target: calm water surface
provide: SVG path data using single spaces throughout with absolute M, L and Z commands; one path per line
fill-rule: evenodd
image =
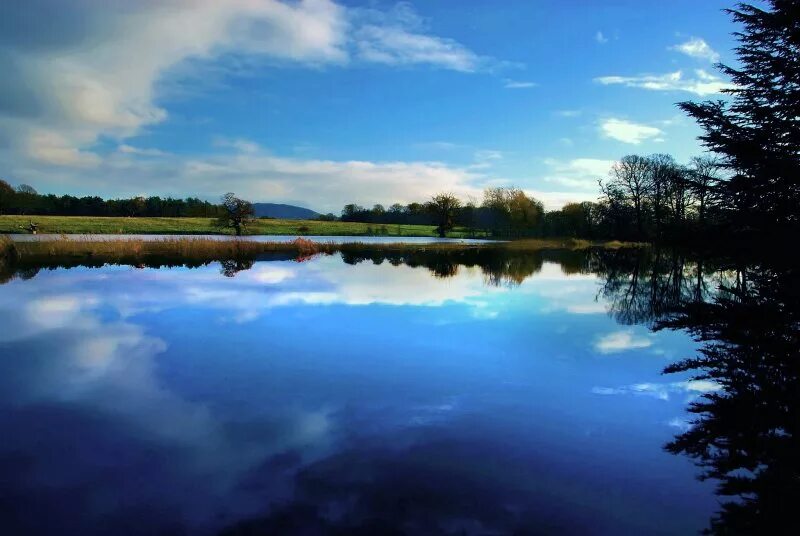
M 629 302 L 630 272 L 594 266 L 586 254 L 552 252 L 473 267 L 435 260 L 321 257 L 301 262 L 268 259 L 246 264 L 163 269 L 116 266 L 22 271 L 0 287 L 0 515 L 7 534 L 386 534 L 504 534 L 508 533 L 685 534 L 700 531 L 720 507 L 711 482 L 696 481 L 697 469 L 688 458 L 667 453 L 663 445 L 690 428 L 687 404 L 721 388 L 717 382 L 661 372 L 669 363 L 694 354 L 697 346 L 684 331 L 649 331 L 646 311 Z

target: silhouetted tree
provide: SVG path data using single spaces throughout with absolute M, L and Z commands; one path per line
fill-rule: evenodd
M 580 203 L 568 203 L 561 210 L 549 212 L 545 214 L 545 233 L 554 236 L 593 238 L 596 235 L 594 219 L 596 215 L 597 207 L 595 203 L 587 202 Z
M 361 221 L 365 221 L 360 219 L 360 215 L 366 212 L 364 208 L 356 204 L 348 204 L 343 207 L 341 214 L 341 220 L 346 222 Z
M 398 222 L 405 215 L 406 209 L 402 204 L 398 203 L 394 203 L 389 207 L 388 211 L 389 215 L 393 218 L 393 222 Z
M 233 228 L 237 236 L 241 236 L 244 228 L 252 221 L 254 214 L 254 210 L 251 203 L 236 197 L 234 193 L 227 193 L 222 198 L 222 206 L 225 212 L 217 221 L 220 226 Z
M 529 197 L 520 189 L 510 189 L 508 201 L 511 227 L 516 236 L 532 235 L 540 224 L 544 210 L 542 203 L 534 199 Z
M 450 193 L 441 193 L 433 196 L 427 205 L 428 209 L 435 217 L 437 226 L 436 231 L 440 237 L 445 237 L 447 233 L 454 227 L 454 219 L 456 212 L 461 206 L 460 200 L 454 195 Z
M 600 183 L 602 193 L 611 203 L 630 203 L 633 209 L 638 237 L 644 237 L 644 227 L 645 213 L 647 209 L 646 202 L 652 185 L 651 180 L 651 165 L 647 158 L 636 155 L 627 155 L 614 164 L 610 172 L 610 179 L 605 183 Z
M 655 154 L 646 158 L 649 166 L 647 175 L 645 192 L 649 199 L 652 210 L 656 236 L 662 235 L 664 223 L 665 206 L 673 188 L 677 172 L 677 164 L 672 156 L 667 154 Z
M 713 156 L 692 157 L 687 177 L 689 188 L 693 191 L 697 204 L 697 210 L 698 224 L 701 230 L 705 228 L 709 206 L 716 206 L 719 202 L 719 193 L 722 181 L 720 174 L 720 163 L 719 159 Z
M 508 236 L 527 236 L 538 234 L 544 212 L 543 205 L 537 200 L 527 196 L 521 189 L 513 187 L 492 187 L 484 190 L 484 197 L 482 205 L 476 212 L 477 225 L 491 231 L 493 235 Z
M 4 180 L 0 179 L 0 214 L 4 213 L 12 202 L 14 195 L 14 190 L 9 183 Z
M 679 106 L 696 120 L 705 131 L 700 138 L 708 148 L 721 156 L 723 164 L 732 176 L 725 184 L 724 193 L 729 204 L 735 208 L 738 227 L 764 233 L 772 229 L 795 234 L 800 218 L 800 5 L 797 0 L 766 0 L 767 10 L 751 5 L 739 4 L 736 9 L 727 10 L 745 28 L 735 34 L 739 42 L 736 52 L 740 68 L 718 65 L 722 72 L 731 78 L 733 86 L 725 90 L 732 98 L 729 102 L 721 101 L 697 103 L 684 101 Z

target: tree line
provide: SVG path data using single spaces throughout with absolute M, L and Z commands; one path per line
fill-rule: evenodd
M 428 201 L 424 203 L 415 202 L 405 205 L 398 203 L 392 204 L 388 210 L 378 203 L 369 209 L 353 204 L 348 204 L 342 209 L 340 220 L 348 222 L 359 222 L 381 224 L 407 224 L 436 225 L 438 233 L 442 236 L 457 226 L 463 227 L 473 234 L 491 234 L 509 236 L 526 236 L 536 227 L 544 212 L 543 204 L 528 196 L 520 189 L 511 187 L 505 188 L 486 188 L 482 203 L 478 204 L 476 200 L 470 199 L 465 202 L 450 193 L 443 192 L 435 195 Z
M 480 203 L 471 198 L 465 202 L 450 193 L 441 193 L 434 196 L 426 203 L 392 204 L 387 211 L 381 204 L 369 209 L 349 203 L 343 208 L 340 220 L 381 224 L 417 224 L 436 225 L 441 236 L 457 226 L 474 235 L 502 237 L 535 237 L 554 236 L 596 239 L 644 240 L 674 238 L 724 222 L 719 190 L 725 174 L 719 159 L 709 156 L 693 158 L 688 165 L 679 165 L 671 155 L 656 154 L 651 156 L 627 155 L 613 165 L 607 178 L 599 180 L 601 196 L 596 202 L 569 203 L 559 210 L 546 211 L 542 202 L 515 187 L 499 187 L 487 188 Z
M 220 205 L 192 197 L 181 199 L 155 196 L 105 200 L 97 196 L 88 196 L 80 197 L 69 195 L 40 194 L 31 186 L 22 184 L 14 188 L 7 182 L 0 178 L 0 214 L 29 215 L 92 216 L 118 216 L 135 217 L 139 216 L 158 217 L 220 217 L 226 210 Z

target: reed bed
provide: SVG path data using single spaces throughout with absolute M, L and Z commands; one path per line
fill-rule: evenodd
M 16 249 L 15 242 L 8 237 L 4 235 L 0 235 L 0 259 L 3 259 L 15 256 L 16 254 Z
M 497 249 L 519 251 L 534 251 L 544 249 L 583 249 L 591 247 L 627 247 L 635 244 L 596 242 L 572 239 L 537 239 L 484 243 L 450 242 L 420 244 L 414 243 L 368 243 L 358 242 L 336 243 L 316 242 L 301 237 L 289 242 L 259 242 L 244 240 L 218 240 L 206 238 L 177 237 L 155 240 L 99 240 L 77 241 L 65 238 L 43 241 L 15 242 L 3 236 L 0 240 L 0 257 L 15 258 L 28 264 L 38 260 L 51 262 L 57 259 L 73 261 L 86 260 L 116 264 L 136 264 L 140 261 L 159 259 L 189 260 L 199 262 L 210 262 L 216 260 L 255 258 L 262 254 L 277 253 L 293 255 L 298 259 L 306 259 L 319 254 L 385 252 L 447 252 Z

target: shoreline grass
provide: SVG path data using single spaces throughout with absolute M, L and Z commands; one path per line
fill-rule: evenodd
M 131 266 L 136 268 L 197 267 L 220 262 L 226 276 L 253 266 L 254 262 L 274 260 L 303 262 L 319 255 L 341 255 L 344 262 L 351 264 L 367 260 L 380 263 L 387 259 L 391 264 L 404 263 L 410 266 L 427 266 L 438 278 L 453 275 L 459 265 L 472 266 L 479 265 L 495 281 L 517 280 L 541 263 L 541 254 L 549 253 L 570 254 L 591 248 L 617 249 L 637 247 L 641 244 L 626 244 L 618 242 L 594 242 L 570 239 L 539 239 L 508 242 L 464 243 L 454 242 L 412 243 L 316 242 L 300 237 L 291 242 L 259 242 L 247 240 L 222 240 L 207 238 L 177 237 L 153 240 L 130 239 L 77 241 L 65 238 L 27 242 L 18 242 L 0 234 L 0 285 L 17 277 L 30 278 L 42 269 L 70 268 L 75 267 Z
M 527 239 L 504 242 L 471 243 L 461 242 L 437 242 L 424 244 L 399 242 L 391 243 L 367 243 L 355 241 L 338 243 L 318 242 L 300 237 L 291 242 L 260 242 L 245 240 L 220 240 L 205 238 L 178 237 L 153 240 L 122 239 L 116 240 L 92 240 L 80 241 L 63 239 L 17 242 L 3 235 L 0 239 L 0 255 L 11 256 L 20 260 L 31 261 L 37 259 L 88 259 L 111 262 L 144 260 L 149 257 L 202 260 L 213 260 L 252 257 L 266 253 L 283 253 L 306 257 L 318 254 L 369 252 L 438 252 L 476 250 L 502 250 L 520 252 L 547 249 L 584 249 L 592 247 L 620 248 L 625 247 L 638 247 L 642 244 L 613 241 L 592 241 L 573 239 Z
M 25 233 L 30 222 L 35 222 L 41 234 L 156 234 L 187 235 L 198 234 L 231 235 L 233 231 L 217 226 L 215 218 L 185 217 L 102 217 L 76 216 L 38 216 L 0 215 L 0 234 Z M 379 236 L 431 237 L 436 235 L 435 227 L 427 225 L 375 224 L 352 222 L 329 222 L 314 220 L 257 219 L 246 228 L 246 235 L 282 235 Z M 457 238 L 468 237 L 467 229 L 457 228 L 449 236 Z

